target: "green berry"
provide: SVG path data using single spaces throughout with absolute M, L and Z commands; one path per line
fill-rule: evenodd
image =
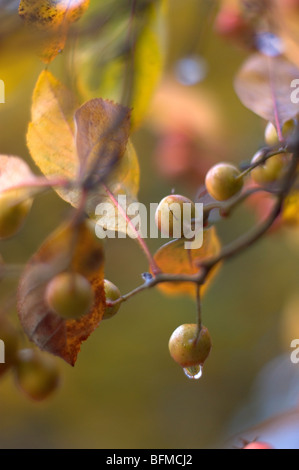
M 207 358 L 210 352 L 212 344 L 211 343 L 211 338 L 208 330 L 203 326 L 200 331 L 198 338 L 197 335 L 198 328 L 197 324 L 183 324 L 176 329 L 171 336 L 169 342 L 169 348 L 170 354 L 174 360 L 184 368 L 203 364 Z
M 192 221 L 195 217 L 195 205 L 190 199 L 181 195 L 168 195 L 160 201 L 155 214 L 155 220 L 158 228 L 163 234 L 171 237 L 180 238 L 184 236 L 184 230 L 186 236 L 188 233 L 188 229 L 191 230 L 192 226 Z M 188 203 L 189 207 L 186 206 Z
M 116 286 L 110 281 L 105 279 L 104 282 L 104 288 L 105 292 L 106 302 L 110 301 L 114 301 L 120 298 L 121 294 L 117 286 Z M 120 303 L 117 304 L 113 306 L 106 306 L 105 311 L 105 312 L 102 319 L 109 319 L 117 313 L 120 307 Z
M 40 401 L 46 399 L 59 386 L 59 372 L 55 360 L 51 357 L 36 350 L 30 349 L 23 349 L 18 352 L 18 360 L 15 367 L 15 377 L 17 385 L 21 391 L 25 393 L 31 400 Z
M 223 201 L 228 199 L 232 197 L 236 194 L 242 189 L 243 185 L 243 178 L 240 177 L 240 172 L 237 167 L 231 164 L 227 163 L 219 163 L 212 167 L 208 172 L 206 176 L 205 181 L 206 188 L 209 194 L 215 199 L 219 201 Z
M 48 283 L 45 294 L 45 300 L 50 309 L 62 317 L 67 319 L 70 318 L 78 318 L 86 314 L 91 310 L 94 300 L 94 294 L 90 282 L 84 277 L 78 273 L 64 272 L 56 276 Z

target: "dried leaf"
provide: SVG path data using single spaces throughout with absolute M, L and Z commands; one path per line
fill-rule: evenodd
M 125 152 L 130 132 L 130 110 L 127 108 L 107 100 L 99 99 L 94 99 L 87 102 L 76 111 L 75 116 L 75 120 L 77 128 L 76 137 L 76 143 L 78 156 L 81 166 L 81 172 L 82 176 L 91 174 L 93 178 L 100 178 L 106 176 L 115 164 L 121 159 Z
M 41 38 L 41 54 L 42 60 L 46 63 L 51 62 L 56 56 L 60 52 L 64 49 L 68 31 L 71 24 L 81 18 L 89 6 L 89 0 L 21 0 L 19 7 L 19 14 L 28 26 L 36 28 L 44 33 L 44 37 Z
M 282 56 L 269 58 L 261 54 L 253 54 L 245 63 L 238 74 L 235 83 L 235 89 L 238 96 L 242 103 L 249 109 L 266 120 L 271 121 L 275 126 L 277 117 L 281 128 L 285 122 L 295 116 L 299 111 L 299 104 L 296 104 L 291 101 L 291 92 L 292 94 L 291 82 L 295 79 L 299 77 L 299 69 Z
M 105 304 L 105 297 L 103 284 L 104 272 L 103 268 L 104 260 L 102 245 L 92 232 L 87 222 L 78 225 L 68 224 L 55 231 L 43 244 L 29 262 L 20 281 L 18 293 L 18 310 L 21 323 L 26 334 L 38 347 L 62 358 L 71 365 L 75 364 L 81 345 L 97 327 L 103 316 Z M 82 274 L 90 281 L 95 295 L 95 301 L 91 312 L 78 319 L 65 320 L 49 309 L 44 298 L 47 284 L 55 275 L 67 270 Z
M 196 274 L 199 270 L 197 263 L 203 260 L 214 256 L 218 254 L 220 250 L 220 243 L 214 227 L 204 230 L 202 248 L 187 250 L 184 245 L 186 240 L 182 239 L 175 240 L 168 243 L 161 247 L 156 253 L 154 257 L 156 263 L 163 273 L 172 274 L 184 274 L 189 275 Z M 193 296 L 195 296 L 196 291 L 193 283 L 182 283 L 176 282 L 174 283 L 162 283 L 158 286 L 160 290 L 169 295 L 186 294 Z M 215 268 L 208 278 L 208 284 L 216 273 Z M 201 293 L 203 294 L 207 287 L 207 283 L 205 283 L 201 289 Z

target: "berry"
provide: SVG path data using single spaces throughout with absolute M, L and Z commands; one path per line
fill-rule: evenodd
M 279 143 L 279 139 L 276 127 L 271 123 L 273 122 L 268 122 L 268 123 L 265 129 L 265 141 L 269 146 L 273 146 L 278 144 Z M 283 124 L 282 131 L 282 135 L 284 139 L 286 139 L 290 137 L 294 131 L 296 127 L 297 123 L 295 119 L 290 119 Z
M 247 444 L 242 448 L 245 449 L 273 449 L 273 447 L 267 443 L 263 442 L 255 441 Z
M 210 352 L 212 344 L 211 343 L 211 338 L 208 330 L 204 327 L 201 328 L 198 339 L 197 336 L 197 324 L 183 324 L 176 329 L 172 334 L 169 341 L 169 348 L 170 354 L 174 360 L 184 368 L 203 364 L 207 358 Z
M 31 208 L 32 204 L 32 199 L 28 199 L 18 203 L 18 197 L 15 192 L 10 191 L 6 191 L 0 194 L 0 239 L 4 239 L 12 237 L 20 230 Z
M 270 183 L 278 180 L 283 174 L 283 170 L 285 166 L 284 155 L 282 154 L 278 154 L 269 158 L 263 163 L 255 168 L 251 172 L 251 176 L 253 180 L 257 183 L 261 185 Z M 257 152 L 251 160 L 251 164 L 257 163 L 261 160 L 262 156 L 262 152 Z
M 106 299 L 107 302 L 116 300 L 120 298 L 121 294 L 117 286 L 116 286 L 110 281 L 105 279 L 104 282 L 104 287 Z M 109 319 L 117 313 L 119 309 L 120 305 L 120 303 L 117 304 L 113 306 L 106 306 L 104 314 L 102 319 Z
M 192 221 L 195 217 L 195 205 L 191 200 L 181 195 L 169 195 L 161 200 L 157 208 L 155 215 L 155 221 L 160 231 L 165 235 L 169 235 L 170 237 L 179 238 L 183 237 L 185 232 L 185 236 L 187 236 L 188 228 L 191 230 Z M 186 206 L 188 203 L 189 207 Z
M 243 180 L 240 176 L 240 172 L 237 167 L 231 164 L 227 163 L 220 163 L 213 166 L 208 172 L 205 179 L 206 188 L 209 194 L 215 199 L 221 201 L 227 200 L 236 194 L 242 189 L 243 185 Z
M 30 398 L 37 401 L 40 401 L 47 398 L 59 385 L 59 372 L 56 363 L 56 361 L 49 356 L 41 353 L 39 351 L 31 349 L 23 349 L 18 352 L 18 360 L 15 367 L 15 377 L 17 385 L 21 391 L 22 391 Z
M 87 279 L 81 275 L 77 273 L 64 272 L 56 276 L 48 283 L 45 294 L 45 298 L 48 305 L 54 312 L 64 318 L 77 318 L 89 312 L 94 302 L 94 294 L 91 285 Z

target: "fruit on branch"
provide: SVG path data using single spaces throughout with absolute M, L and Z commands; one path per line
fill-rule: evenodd
M 106 299 L 106 302 L 118 300 L 121 296 L 121 294 L 117 286 L 115 285 L 110 281 L 105 279 L 104 282 L 104 287 Z M 121 303 L 119 303 L 112 306 L 106 306 L 104 314 L 102 318 L 103 320 L 108 319 L 109 319 L 117 313 L 120 307 Z
M 155 214 L 155 219 L 157 226 L 163 235 L 181 239 L 184 235 L 187 236 L 192 227 L 192 219 L 195 219 L 196 212 L 194 203 L 188 198 L 181 195 L 168 195 L 160 201 Z
M 48 284 L 46 288 L 45 297 L 46 302 L 50 309 L 59 315 L 64 318 L 78 318 L 90 311 L 94 301 L 94 294 L 90 282 L 80 274 L 71 272 L 63 272 L 54 277 Z
M 4 346 L 4 358 L 5 362 L 0 364 L 0 377 L 7 371 L 15 364 L 17 355 L 19 340 L 17 331 L 13 327 L 9 322 L 3 319 L 0 323 L 0 338 L 3 342 Z
M 268 122 L 268 123 L 265 129 L 265 141 L 269 146 L 273 146 L 279 144 L 279 139 L 280 141 L 276 127 L 271 123 L 273 122 Z M 283 124 L 282 131 L 282 135 L 284 139 L 288 139 L 293 133 L 297 125 L 297 123 L 296 119 L 290 119 Z
M 232 197 L 238 193 L 242 189 L 243 185 L 243 179 L 239 170 L 236 166 L 228 163 L 220 163 L 213 166 L 208 172 L 206 176 L 205 181 L 206 188 L 209 194 L 215 199 L 219 201 L 223 201 L 228 199 Z
M 0 239 L 4 239 L 12 237 L 20 230 L 31 208 L 32 204 L 32 199 L 27 199 L 20 202 L 20 198 L 18 196 L 15 191 L 5 191 L 0 194 Z
M 53 358 L 34 349 L 23 349 L 18 352 L 17 362 L 15 368 L 15 379 L 18 387 L 22 391 L 30 398 L 37 401 L 40 401 L 48 397 L 59 385 L 59 373 L 56 362 Z
M 203 364 L 207 358 L 210 352 L 212 344 L 211 343 L 211 338 L 208 329 L 203 325 L 198 335 L 198 324 L 182 324 L 171 335 L 169 342 L 169 352 L 173 359 L 184 368 Z
M 282 177 L 285 166 L 285 158 L 284 154 L 278 154 L 269 158 L 251 171 L 251 176 L 253 180 L 257 183 L 261 185 L 267 184 L 278 180 Z M 251 165 L 262 161 L 263 156 L 262 152 L 258 151 L 251 160 Z

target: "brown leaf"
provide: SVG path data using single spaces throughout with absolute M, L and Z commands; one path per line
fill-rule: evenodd
M 62 358 L 71 365 L 75 364 L 81 345 L 97 327 L 103 316 L 105 304 L 105 297 L 103 284 L 104 274 L 103 266 L 104 262 L 103 250 L 100 241 L 96 239 L 87 221 L 78 225 L 68 224 L 55 231 L 43 244 L 29 262 L 21 279 L 18 292 L 18 309 L 20 320 L 26 334 L 38 347 Z M 67 270 L 71 270 L 85 276 L 91 283 L 95 297 L 94 305 L 91 311 L 78 319 L 63 319 L 51 310 L 47 305 L 44 298 L 47 284 L 56 275 Z
M 294 117 L 299 111 L 299 104 L 292 103 L 291 98 L 292 89 L 291 84 L 292 80 L 299 77 L 299 69 L 282 56 L 274 57 L 269 58 L 261 54 L 253 54 L 245 63 L 237 75 L 235 82 L 235 90 L 242 103 L 249 109 L 263 118 L 276 124 L 276 115 L 281 127 L 288 120 Z
M 41 37 L 40 52 L 42 60 L 46 63 L 51 62 L 56 56 L 60 52 L 64 49 L 68 31 L 71 24 L 79 19 L 85 12 L 89 5 L 89 0 L 21 0 L 19 7 L 19 14 L 29 27 L 34 27 L 45 34 Z
M 114 103 L 111 101 L 100 99 L 92 99 L 79 108 L 75 114 L 75 120 L 77 128 L 76 139 L 77 152 L 81 167 L 81 174 L 87 176 L 91 174 L 93 178 L 101 178 L 109 173 L 112 168 L 124 155 L 128 141 L 130 132 L 130 109 Z
M 169 242 L 160 248 L 156 253 L 154 257 L 156 263 L 163 273 L 168 274 L 184 274 L 189 275 L 196 274 L 199 270 L 197 263 L 203 260 L 214 256 L 218 254 L 220 250 L 220 243 L 214 227 L 204 230 L 202 248 L 196 249 L 185 249 L 185 239 L 180 239 Z M 162 283 L 158 285 L 160 290 L 169 295 L 185 294 L 195 296 L 196 292 L 194 283 L 178 282 L 171 283 Z M 216 272 L 215 268 L 208 278 L 208 284 Z M 201 289 L 201 293 L 203 294 L 207 286 L 206 282 Z

